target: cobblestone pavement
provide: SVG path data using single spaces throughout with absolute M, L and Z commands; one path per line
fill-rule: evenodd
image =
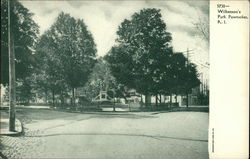
M 208 153 L 207 131 L 208 127 L 208 113 L 190 112 L 162 113 L 163 114 L 143 113 L 110 115 L 96 114 L 87 114 L 69 113 L 47 110 L 31 110 L 21 110 L 17 113 L 19 118 L 24 123 L 25 133 L 24 135 L 17 137 L 2 136 L 1 139 L 2 146 L 0 147 L 2 154 L 8 158 L 87 158 L 109 159 L 112 158 L 146 158 L 193 159 L 208 159 Z
M 30 127 L 26 126 L 32 123 L 39 123 L 39 120 L 52 120 L 58 118 L 65 118 L 75 116 L 75 115 L 76 114 L 53 111 L 45 109 L 46 110 L 38 109 L 25 109 L 21 110 L 17 110 L 17 118 L 20 119 L 23 124 L 24 128 L 24 134 L 20 136 L 16 137 L 10 136 L 0 136 L 1 146 L 0 144 L 0 149 L 4 157 L 11 159 L 14 158 L 29 158 L 31 157 L 24 154 L 32 155 L 32 153 L 33 153 L 38 156 L 43 156 L 44 151 L 40 148 L 44 147 L 42 146 L 44 143 L 44 138 L 38 137 L 34 137 L 38 134 L 43 134 L 44 132 L 43 128 L 41 129 L 32 129 L 32 127 Z

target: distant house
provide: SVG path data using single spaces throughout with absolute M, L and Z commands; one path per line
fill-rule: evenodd
M 139 103 L 141 100 L 141 94 L 137 93 L 135 89 L 132 89 L 128 90 L 127 94 L 128 92 L 127 102 L 130 103 Z

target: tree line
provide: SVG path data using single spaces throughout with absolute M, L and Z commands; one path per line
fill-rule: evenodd
M 146 98 L 146 106 L 148 99 L 152 95 L 156 96 L 156 104 L 158 101 L 158 95 L 170 95 L 171 98 L 173 94 L 183 94 L 188 95 L 194 87 L 198 86 L 200 83 L 195 65 L 190 62 L 184 57 L 182 53 L 174 53 L 171 44 L 172 36 L 171 38 L 171 33 L 167 32 L 167 26 L 163 20 L 159 9 L 149 8 L 151 9 L 143 9 L 136 13 L 134 13 L 130 19 L 125 19 L 118 28 L 117 34 L 116 45 L 112 47 L 110 51 L 106 56 L 106 60 L 109 62 L 111 71 L 118 82 L 136 90 L 140 93 L 144 94 Z
M 104 57 L 97 58 L 97 51 L 94 39 L 88 28 L 82 19 L 77 19 L 66 13 L 61 12 L 51 27 L 39 37 L 39 28 L 32 18 L 33 14 L 18 1 L 14 1 L 14 7 L 11 11 L 11 22 L 14 32 L 14 40 L 16 60 L 16 64 L 17 98 L 21 101 L 27 101 L 32 98 L 32 92 L 37 92 L 48 101 L 50 98 L 54 106 L 56 100 L 60 101 L 63 106 L 65 102 L 65 98 L 71 96 L 71 105 L 75 107 L 75 90 L 79 87 L 83 87 L 87 98 L 94 98 L 100 90 L 109 90 L 112 95 L 118 97 L 126 99 L 126 89 L 134 89 L 139 93 L 145 95 L 147 104 L 148 98 L 152 95 L 156 96 L 156 103 L 159 95 L 168 95 L 177 94 L 188 95 L 194 87 L 199 86 L 200 82 L 195 64 L 191 63 L 182 53 L 174 53 L 171 43 L 172 38 L 171 33 L 167 31 L 167 25 L 163 20 L 159 9 L 152 8 L 144 9 L 133 14 L 130 19 L 126 19 L 118 26 L 116 43 Z M 7 1 L 1 1 L 1 84 L 8 85 L 8 38 L 7 34 L 8 30 Z

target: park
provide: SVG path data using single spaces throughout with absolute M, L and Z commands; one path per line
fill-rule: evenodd
M 67 9 L 56 10 L 54 18 L 47 18 L 51 23 L 45 28 L 41 17 L 54 12 L 44 8 L 41 15 L 36 8 L 36 2 L 11 1 L 3 0 L 1 4 L 1 95 L 1 137 L 0 154 L 3 159 L 16 158 L 134 158 L 145 158 L 208 159 L 208 124 L 209 102 L 209 80 L 208 76 L 209 64 L 207 57 L 209 39 L 208 12 L 201 11 L 196 21 L 189 24 L 189 28 L 183 29 L 186 24 L 179 24 L 170 18 L 161 5 L 141 2 L 146 6 L 129 11 L 125 11 L 119 16 L 115 14 L 109 14 L 109 10 L 116 9 L 121 6 L 112 1 L 108 10 L 104 8 L 108 2 L 100 2 L 104 4 L 99 11 L 103 14 L 94 14 L 90 20 L 88 14 L 84 9 L 77 9 L 74 2 L 67 1 L 58 3 L 58 5 L 70 5 L 74 8 L 71 12 Z M 103 15 L 105 16 L 102 29 L 108 24 L 116 25 L 101 31 L 92 25 Z M 184 34 L 182 40 L 176 36 L 176 32 Z M 88 2 L 87 7 L 91 8 L 93 2 Z M 190 47 L 190 39 L 196 41 Z M 80 2 L 80 7 L 85 7 L 84 2 Z M 102 40 L 106 37 L 112 37 L 111 40 Z M 43 4 L 51 3 L 56 6 L 55 2 L 51 1 Z M 186 2 L 180 2 L 181 5 L 186 6 Z M 183 41 L 187 34 L 189 40 Z M 115 17 L 120 20 L 110 20 Z M 203 6 L 208 7 L 205 1 Z M 169 13 L 174 12 L 170 8 Z

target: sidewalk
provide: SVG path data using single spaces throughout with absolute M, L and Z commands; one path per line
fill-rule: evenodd
M 5 135 L 10 135 L 8 136 L 14 135 L 18 135 L 22 133 L 22 124 L 17 118 L 15 122 L 15 127 L 16 131 L 14 132 L 9 131 L 9 116 L 7 112 L 0 111 L 0 136 Z

